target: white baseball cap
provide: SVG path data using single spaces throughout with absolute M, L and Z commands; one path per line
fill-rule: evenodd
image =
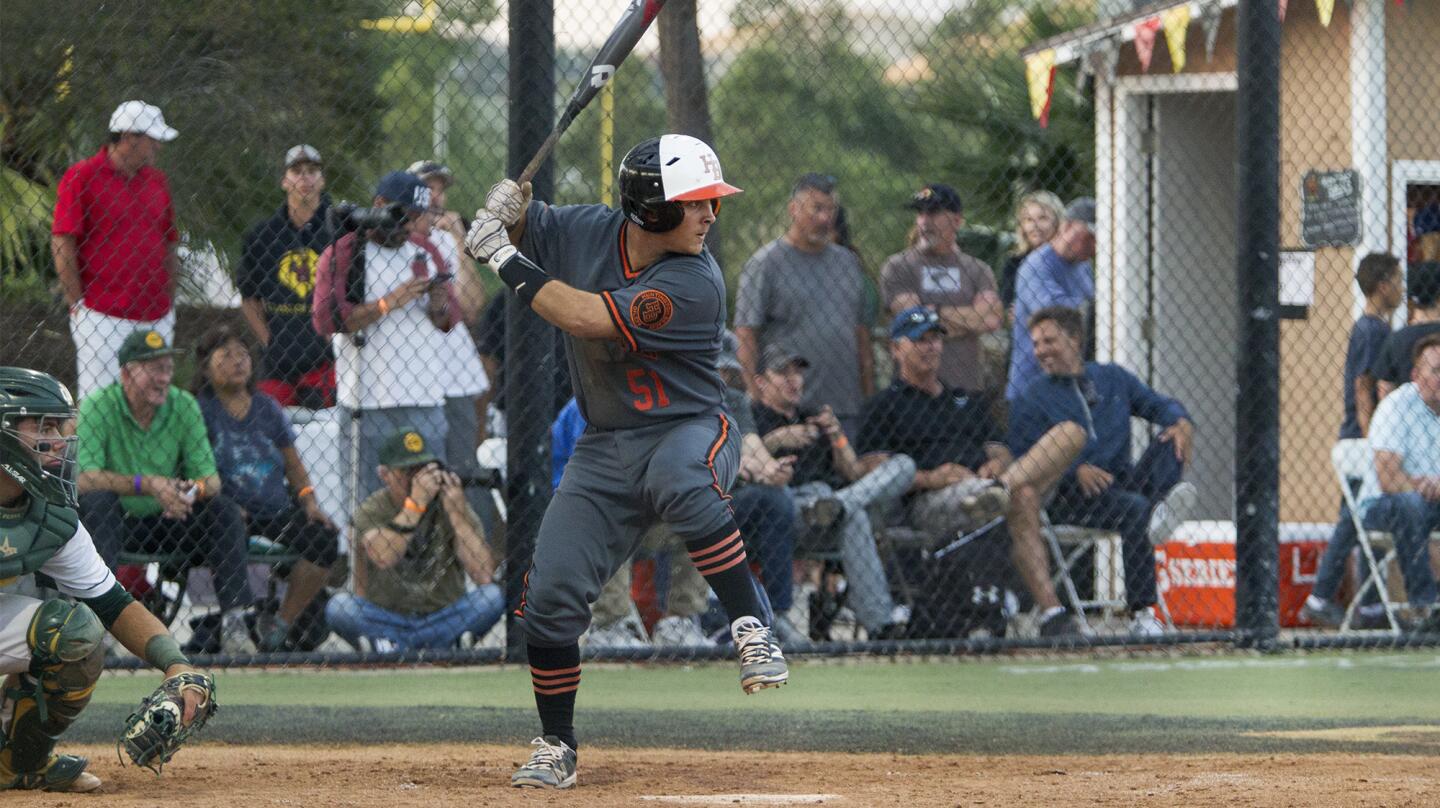
M 124 133 L 131 132 L 147 135 L 157 140 L 167 142 L 175 139 L 179 132 L 167 125 L 159 108 L 139 100 L 131 100 L 120 104 L 110 118 L 109 131 L 113 133 Z
M 323 166 L 323 161 L 319 152 L 316 148 L 307 144 L 300 144 L 290 148 L 285 154 L 284 165 L 286 169 L 298 163 L 307 162 Z

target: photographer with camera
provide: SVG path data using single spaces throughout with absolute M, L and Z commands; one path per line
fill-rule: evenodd
M 336 593 L 327 604 L 326 618 L 333 631 L 359 649 L 362 639 L 376 652 L 451 648 L 467 630 L 478 639 L 491 629 L 503 614 L 505 601 L 500 587 L 493 582 L 494 561 L 477 515 L 467 506 L 462 479 L 444 467 L 431 449 L 432 444 L 419 430 L 406 426 L 388 436 L 379 452 L 380 467 L 376 470 L 385 487 L 365 500 L 353 517 L 356 537 L 354 592 Z M 466 577 L 477 585 L 467 592 Z
M 337 401 L 351 422 L 352 503 L 381 487 L 376 471 L 379 444 L 403 425 L 413 425 L 436 440 L 442 455 L 447 430 L 444 410 L 447 368 L 437 359 L 445 354 L 444 334 L 461 322 L 461 313 L 453 283 L 453 270 L 429 238 L 430 190 L 416 175 L 398 170 L 385 175 L 378 184 L 371 209 L 336 204 L 333 215 L 338 239 L 319 257 L 311 321 L 320 334 L 331 338 L 336 355 Z

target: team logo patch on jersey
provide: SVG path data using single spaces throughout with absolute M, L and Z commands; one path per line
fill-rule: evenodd
M 415 432 L 411 432 L 406 434 L 403 440 L 404 449 L 412 453 L 418 453 L 424 449 L 424 442 L 421 436 Z
M 658 290 L 645 290 L 635 297 L 630 305 L 629 318 L 633 325 L 650 330 L 659 330 L 666 326 L 673 316 L 673 303 L 665 293 Z

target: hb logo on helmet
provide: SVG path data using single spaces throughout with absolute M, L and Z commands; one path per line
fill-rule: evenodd
M 623 211 L 629 220 L 648 232 L 664 233 L 678 227 L 684 219 L 684 202 L 719 199 L 742 190 L 723 181 L 720 162 L 711 148 L 701 140 L 684 135 L 669 134 L 644 141 L 632 148 L 621 161 L 618 183 Z

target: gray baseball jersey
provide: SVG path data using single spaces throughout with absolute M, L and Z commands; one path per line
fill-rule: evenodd
M 620 340 L 581 339 L 567 334 L 569 365 L 579 406 L 588 423 L 598 429 L 631 428 L 721 411 L 723 383 L 716 369 L 726 317 L 726 296 L 722 273 L 707 250 L 696 256 L 670 254 L 637 272 L 628 265 L 623 213 L 601 205 L 553 207 L 537 201 L 530 205 L 521 251 L 552 276 L 578 289 L 600 294 L 620 335 Z

